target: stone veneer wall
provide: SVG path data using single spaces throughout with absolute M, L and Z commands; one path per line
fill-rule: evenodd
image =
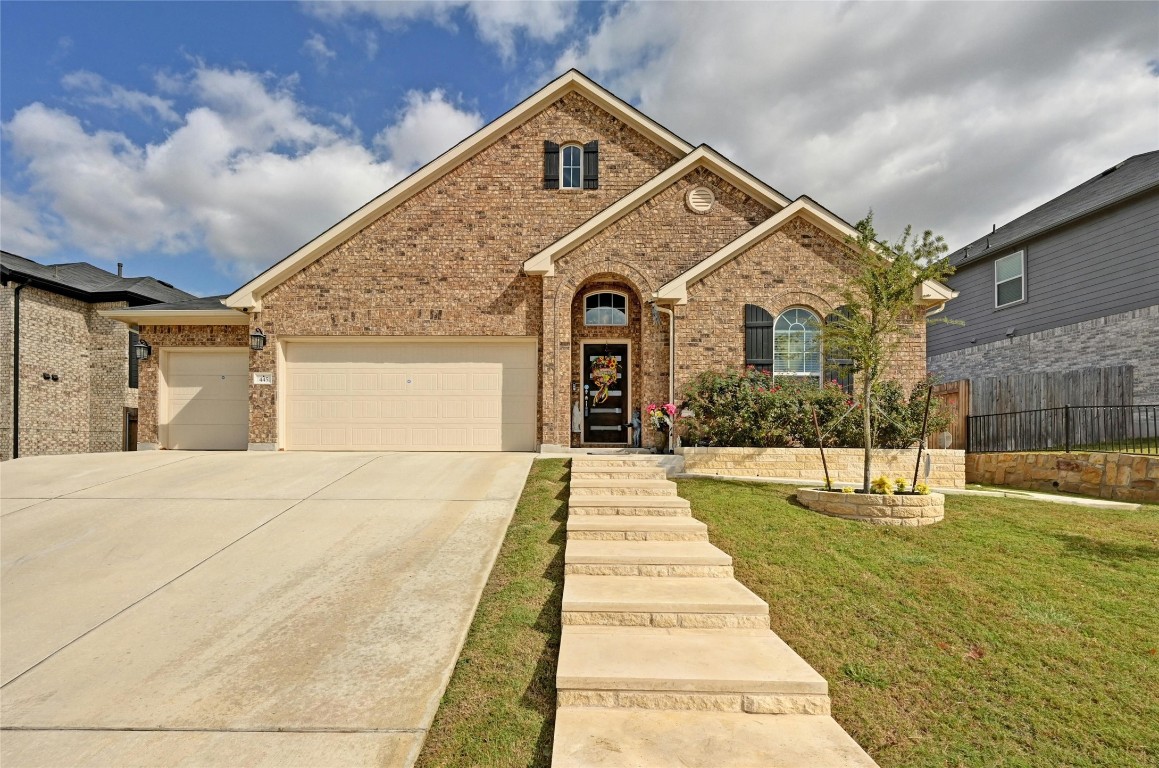
M 928 359 L 928 368 L 946 380 L 998 377 L 1015 374 L 1075 370 L 1084 368 L 1123 365 L 1134 365 L 1133 404 L 1159 404 L 1159 356 L 1156 352 L 1156 341 L 1159 337 L 1159 305 L 1148 307 L 933 356 Z
M 720 448 L 684 447 L 685 472 L 738 477 L 759 477 L 824 481 L 824 473 L 819 450 L 814 448 Z M 935 488 L 963 488 L 966 481 L 965 454 L 962 450 L 923 449 L 923 457 L 929 456 L 931 471 L 929 478 L 924 478 L 924 465 L 918 479 Z M 862 480 L 863 450 L 858 448 L 826 448 L 825 456 L 833 482 L 861 484 Z M 908 483 L 912 481 L 917 455 L 916 448 L 906 449 L 875 449 L 872 476 L 905 477 Z
M 20 456 L 119 451 L 124 441 L 124 407 L 137 407 L 137 391 L 128 387 L 128 327 L 97 315 L 100 310 L 127 306 L 125 302 L 90 304 L 30 286 L 21 290 Z M 0 461 L 12 457 L 13 399 L 12 387 L 14 283 L 0 290 Z M 58 376 L 57 381 L 43 379 L 44 373 Z
M 140 339 L 149 343 L 153 349 L 152 355 L 146 360 L 140 362 L 138 372 L 139 394 L 138 427 L 138 445 L 145 447 L 159 447 L 158 408 L 159 361 L 161 348 L 186 347 L 248 347 L 249 328 L 245 326 L 168 325 L 164 326 L 140 326 Z M 263 388 L 251 387 L 251 393 L 256 389 Z M 255 353 L 251 352 L 251 360 Z
M 966 460 L 967 482 L 1008 486 L 1033 490 L 1072 492 L 1117 500 L 1159 503 L 1159 458 L 1132 454 L 1098 453 L 983 453 L 967 455 Z

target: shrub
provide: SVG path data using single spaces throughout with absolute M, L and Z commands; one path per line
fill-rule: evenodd
M 817 440 L 810 407 L 815 407 L 825 447 L 863 447 L 860 410 L 853 397 L 832 380 L 819 388 L 814 381 L 788 377 L 773 377 L 766 372 L 750 368 L 742 370 L 710 371 L 699 374 L 687 388 L 685 405 L 694 414 L 683 421 L 682 433 L 685 444 L 714 447 L 814 447 Z M 913 445 L 920 433 L 926 393 L 925 384 L 917 386 L 907 400 L 900 385 L 892 381 L 885 381 L 876 386 L 874 408 L 880 410 L 875 419 L 874 446 L 900 448 Z M 932 434 L 945 428 L 950 419 L 936 399 L 931 410 L 928 432 Z
M 929 495 L 931 491 L 929 486 L 925 483 L 919 481 L 914 487 L 914 492 L 920 495 Z
M 886 495 L 894 495 L 894 486 L 890 479 L 883 475 L 872 481 L 870 488 L 871 492 Z
M 855 492 L 855 489 L 851 487 L 847 486 L 841 488 L 841 492 L 851 494 Z

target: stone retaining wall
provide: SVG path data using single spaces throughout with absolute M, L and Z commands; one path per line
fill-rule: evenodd
M 814 489 L 799 489 L 796 495 L 798 501 L 810 509 L 830 516 L 882 525 L 907 526 L 922 526 L 940 522 L 944 517 L 944 495 L 936 493 L 921 495 L 908 494 L 892 495 L 831 492 Z
M 685 447 L 683 451 L 685 462 L 685 472 L 726 476 L 764 477 L 824 481 L 824 473 L 819 449 L 813 448 L 701 448 Z M 934 449 L 922 453 L 929 456 L 930 476 L 925 478 L 924 465 L 918 479 L 935 488 L 963 488 L 966 480 L 965 451 Z M 824 450 L 832 482 L 861 484 L 862 479 L 863 450 L 856 448 L 835 448 Z M 877 449 L 874 453 L 873 474 L 875 478 L 884 475 L 891 478 L 904 477 L 912 483 L 917 449 Z
M 987 453 L 966 455 L 966 477 L 969 482 L 1002 485 L 1033 490 L 1073 492 L 1116 500 L 1159 503 L 1159 458 L 1130 454 L 1076 453 Z

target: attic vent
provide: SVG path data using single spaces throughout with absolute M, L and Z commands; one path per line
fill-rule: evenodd
M 704 214 L 710 211 L 715 202 L 715 196 L 712 190 L 707 187 L 700 186 L 694 188 L 688 192 L 686 199 L 687 206 L 695 213 Z

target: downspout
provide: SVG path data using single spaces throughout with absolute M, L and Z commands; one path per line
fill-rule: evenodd
M 20 437 L 19 433 L 20 417 L 19 407 L 20 403 L 20 292 L 26 287 L 27 283 L 20 283 L 14 287 L 13 332 L 13 371 L 12 400 L 13 413 L 12 430 L 13 434 L 12 459 L 19 458 L 19 451 Z
M 667 314 L 669 319 L 669 395 L 668 402 L 675 405 L 674 388 L 675 360 L 674 313 L 672 309 L 663 307 L 653 301 L 653 306 L 660 312 Z M 668 450 L 673 450 L 673 437 L 671 429 L 668 436 Z

